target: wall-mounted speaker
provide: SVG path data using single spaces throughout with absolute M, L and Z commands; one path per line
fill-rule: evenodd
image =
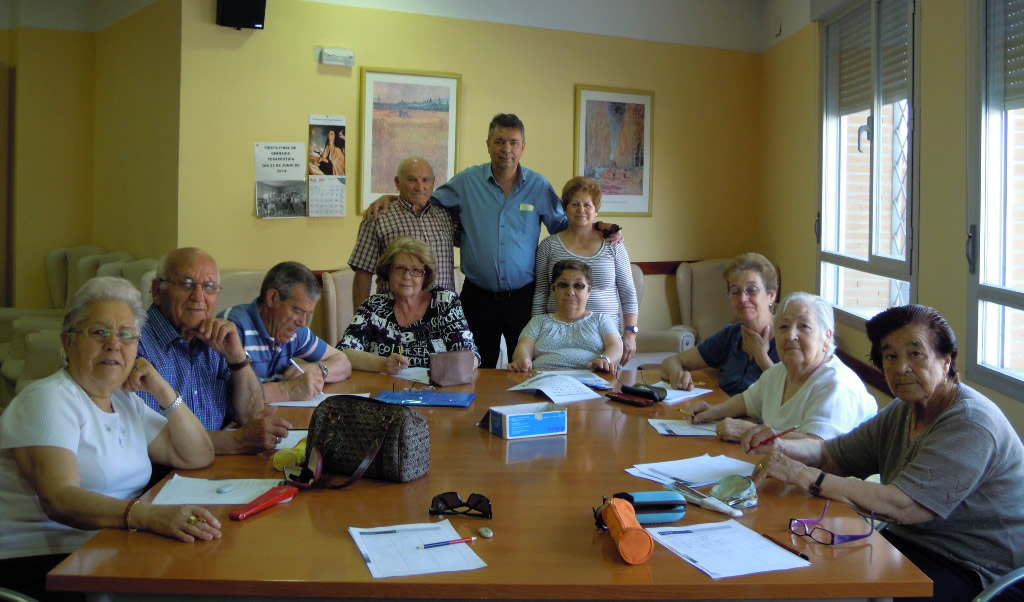
M 239 29 L 245 28 L 254 29 L 263 29 L 265 16 L 266 0 L 217 0 L 217 24 L 223 26 Z

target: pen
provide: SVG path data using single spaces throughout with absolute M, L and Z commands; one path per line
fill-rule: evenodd
M 684 534 L 693 534 L 692 530 L 676 530 L 672 531 L 662 531 L 658 532 L 659 535 L 663 535 Z
M 290 359 L 290 363 L 298 370 L 300 374 L 304 374 L 304 371 L 294 359 Z
M 800 557 L 805 560 L 809 561 L 809 557 L 805 554 L 801 553 L 794 549 L 784 544 L 777 540 L 773 537 L 769 535 L 762 533 L 761 535 L 773 543 L 794 554 Z
M 439 542 L 425 544 L 418 546 L 418 549 L 426 549 L 462 543 L 469 543 L 474 541 L 478 538 L 474 536 L 470 537 L 452 540 Z
M 750 449 L 755 449 L 762 446 L 772 442 L 776 439 L 792 432 L 799 428 L 799 425 L 790 428 L 784 431 L 778 433 L 766 439 Z
M 696 386 L 706 386 L 707 383 L 703 381 L 695 381 L 693 384 Z

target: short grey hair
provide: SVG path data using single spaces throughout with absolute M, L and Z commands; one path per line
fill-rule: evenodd
M 94 302 L 107 300 L 124 302 L 130 307 L 134 316 L 136 331 L 140 332 L 145 325 L 146 319 L 146 314 L 142 304 L 141 293 L 127 280 L 117 277 L 94 277 L 84 283 L 71 299 L 64 315 L 62 330 L 67 333 L 79 327 L 90 307 Z
M 321 295 L 321 287 L 319 281 L 308 267 L 298 262 L 286 261 L 276 265 L 268 271 L 262 283 L 259 295 L 259 304 L 264 306 L 269 289 L 278 290 L 282 301 L 290 298 L 299 284 L 305 286 L 307 296 L 314 301 L 318 301 Z
M 829 342 L 829 346 L 826 352 L 826 360 L 832 357 L 836 348 L 834 312 L 831 303 L 819 296 L 805 292 L 793 292 L 784 299 L 776 313 L 775 321 L 777 326 L 779 320 L 790 304 L 799 303 L 807 306 L 823 333 L 832 332 L 832 336 Z

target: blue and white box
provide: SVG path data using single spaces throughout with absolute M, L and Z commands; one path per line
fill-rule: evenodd
M 567 434 L 567 412 L 564 407 L 550 402 L 533 403 L 491 407 L 489 411 L 489 430 L 493 433 L 506 439 L 515 439 Z

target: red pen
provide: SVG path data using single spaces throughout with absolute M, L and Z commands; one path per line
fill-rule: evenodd
M 228 514 L 232 520 L 242 520 L 265 509 L 280 503 L 289 501 L 298 492 L 298 488 L 290 486 L 276 486 L 254 500 L 240 510 Z
M 457 544 L 462 543 L 470 543 L 478 539 L 474 536 L 475 537 L 470 537 L 453 540 L 431 543 L 425 544 L 418 546 L 418 549 L 425 549 L 437 547 Z
M 795 426 L 783 431 L 778 433 L 766 439 L 750 449 L 755 449 L 762 446 L 772 442 L 776 439 L 792 432 L 799 428 L 799 426 Z

